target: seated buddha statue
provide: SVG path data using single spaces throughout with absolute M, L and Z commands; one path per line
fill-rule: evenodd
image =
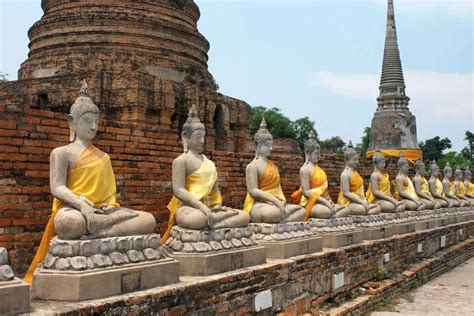
M 425 177 L 425 163 L 421 160 L 417 160 L 415 163 L 415 167 L 416 173 L 412 181 L 414 186 L 415 191 L 420 200 L 426 207 L 426 209 L 437 209 L 441 207 L 441 204 L 433 199 L 428 187 L 428 182 Z
M 257 132 L 254 137 L 256 144 L 256 153 L 255 158 L 246 166 L 246 177 L 247 193 L 244 205 L 244 211 L 249 212 L 251 222 L 258 223 L 278 223 L 299 221 L 303 221 L 306 216 L 306 210 L 299 205 L 291 204 L 287 204 L 280 183 L 280 175 L 277 167 L 269 158 L 272 150 L 273 138 L 268 129 L 264 118 Z
M 452 205 L 445 195 L 444 196 L 443 186 L 440 180 L 439 179 L 440 171 L 438 165 L 437 165 L 435 160 L 433 160 L 430 167 L 431 176 L 428 182 L 429 188 L 429 190 L 435 202 L 440 204 L 442 208 L 451 207 Z
M 460 202 L 460 206 L 464 206 L 463 207 L 472 205 L 469 199 L 469 198 L 465 196 L 466 190 L 463 180 L 463 173 L 461 169 L 460 169 L 458 165 L 454 172 L 454 195 L 458 198 Z
M 464 182 L 465 192 L 465 196 L 471 200 L 471 202 L 474 202 L 474 185 L 471 181 L 472 172 L 471 174 L 471 172 L 467 167 L 464 171 Z
M 343 212 L 344 216 L 353 215 L 368 215 L 379 214 L 381 211 L 381 207 L 376 204 L 371 204 L 366 200 L 365 194 L 363 180 L 357 170 L 358 164 L 359 166 L 358 154 L 354 149 L 351 141 L 350 140 L 347 149 L 344 153 L 345 164 L 346 164 L 345 168 L 341 174 L 340 179 L 340 191 L 338 197 L 337 204 L 347 206 Z
M 461 204 L 460 199 L 456 197 L 455 193 L 454 182 L 452 179 L 453 174 L 452 169 L 448 161 L 447 163 L 443 170 L 444 176 L 442 183 L 444 195 L 450 200 L 451 207 L 459 207 Z
M 373 156 L 372 159 L 374 166 L 374 171 L 371 175 L 368 189 L 366 193 L 367 200 L 369 203 L 373 203 L 379 205 L 383 213 L 388 213 L 401 212 L 405 210 L 405 206 L 403 202 L 398 201 L 392 196 L 391 189 L 390 181 L 388 172 L 385 172 L 385 158 L 381 152 L 378 149 Z
M 305 158 L 305 162 L 300 169 L 301 186 L 298 191 L 294 192 L 291 197 L 293 201 L 305 208 L 306 212 L 306 216 L 305 220 L 312 218 L 328 219 L 334 217 L 338 217 L 338 215 L 345 207 L 341 205 L 335 205 L 332 201 L 328 191 L 328 183 L 326 174 L 322 168 L 318 165 L 320 158 L 320 146 L 317 141 L 313 132 L 311 130 L 308 140 L 304 143 Z
M 407 159 L 402 155 L 399 159 L 397 163 L 398 168 L 399 172 L 395 179 L 395 186 L 394 195 L 397 200 L 402 201 L 405 205 L 406 210 L 414 211 L 418 211 L 425 210 L 426 206 L 419 198 L 415 191 L 413 184 L 411 180 L 408 176 L 409 167 L 409 163 Z
M 52 213 L 43 235 L 42 240 L 36 255 L 25 277 L 25 281 L 31 282 L 33 273 L 38 263 L 42 261 L 47 254 L 51 238 L 56 235 L 61 239 L 69 240 L 78 239 L 90 239 L 147 234 L 153 233 L 156 223 L 154 216 L 146 212 L 136 211 L 120 206 L 116 199 L 116 183 L 109 155 L 101 151 L 92 144 L 97 132 L 99 120 L 99 109 L 88 95 L 88 85 L 83 81 L 80 94 L 72 106 L 68 118 L 70 129 L 70 144 L 56 148 L 50 154 L 50 182 L 51 192 L 54 197 Z
M 192 105 L 187 119 L 183 126 L 181 135 L 184 152 L 172 162 L 172 180 L 173 196 L 167 207 L 170 211 L 168 227 L 161 240 L 162 245 L 170 235 L 172 227 L 176 225 L 182 228 L 193 230 L 199 230 L 209 227 L 213 229 L 243 227 L 248 225 L 250 219 L 248 213 L 222 206 L 222 197 L 217 184 L 217 170 L 215 164 L 203 154 L 204 149 L 205 131 L 204 125 L 200 121 L 195 106 Z

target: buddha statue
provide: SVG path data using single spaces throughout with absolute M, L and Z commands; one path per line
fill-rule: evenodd
M 431 174 L 430 178 L 428 182 L 429 186 L 429 190 L 434 200 L 441 205 L 441 208 L 452 207 L 450 200 L 448 200 L 444 194 L 442 182 L 439 179 L 440 170 L 435 160 L 433 160 L 430 167 Z
M 373 203 L 379 205 L 383 213 L 390 213 L 401 212 L 405 210 L 405 204 L 397 200 L 392 196 L 391 192 L 391 188 L 389 176 L 388 172 L 385 172 L 385 158 L 381 152 L 378 149 L 373 156 L 372 159 L 374 166 L 374 171 L 371 175 L 368 189 L 366 193 L 367 200 L 369 203 Z
M 450 200 L 450 207 L 459 207 L 461 204 L 460 200 L 456 197 L 455 192 L 454 183 L 452 180 L 453 173 L 451 168 L 449 162 L 447 162 L 446 165 L 443 170 L 444 176 L 442 183 L 444 195 Z
M 183 126 L 181 136 L 184 152 L 172 162 L 172 180 L 173 196 L 167 207 L 171 211 L 167 229 L 162 238 L 162 245 L 168 238 L 174 225 L 188 230 L 201 230 L 207 227 L 213 229 L 243 227 L 248 225 L 250 218 L 247 212 L 226 207 L 222 205 L 222 197 L 217 184 L 217 170 L 215 164 L 203 154 L 204 149 L 205 131 L 204 125 L 200 121 L 195 106 L 192 105 L 187 119 Z
M 460 202 L 460 206 L 470 206 L 471 204 L 470 200 L 465 196 L 466 190 L 463 180 L 463 173 L 461 169 L 460 169 L 458 165 L 454 172 L 454 179 L 455 177 L 454 184 L 454 195 L 458 198 Z
M 474 185 L 471 181 L 472 172 L 471 174 L 471 172 L 467 167 L 464 171 L 464 178 L 465 196 L 472 200 L 473 202 L 474 200 Z
M 44 259 L 48 251 L 50 241 L 54 235 L 63 240 L 90 239 L 149 234 L 154 232 L 156 224 L 155 218 L 150 213 L 132 210 L 120 206 L 116 199 L 116 184 L 111 162 L 109 155 L 96 148 L 92 143 L 97 133 L 100 113 L 99 109 L 88 95 L 87 83 L 83 81 L 80 94 L 72 106 L 68 118 L 70 129 L 70 144 L 56 148 L 50 154 L 50 182 L 51 192 L 54 197 L 52 214 L 44 232 L 38 251 L 25 277 L 25 281 L 31 283 L 33 273 L 38 263 Z
M 298 191 L 295 191 L 291 196 L 294 201 L 306 209 L 306 216 L 305 220 L 311 218 L 328 219 L 334 217 L 338 217 L 338 215 L 345 207 L 341 205 L 335 205 L 331 199 L 328 190 L 328 183 L 326 174 L 322 168 L 318 165 L 320 158 L 320 146 L 317 141 L 313 132 L 311 130 L 308 140 L 304 143 L 305 162 L 300 169 L 301 186 Z
M 359 163 L 358 158 L 359 158 L 358 154 L 354 149 L 351 141 L 350 140 L 347 149 L 344 153 L 344 157 L 346 166 L 340 177 L 341 185 L 338 197 L 337 204 L 346 206 L 345 210 L 341 212 L 343 216 L 354 215 L 368 215 L 379 214 L 381 211 L 381 207 L 376 204 L 371 204 L 366 200 L 362 176 L 358 174 L 357 168 Z
M 423 161 L 419 159 L 415 163 L 415 167 L 416 173 L 412 181 L 417 195 L 419 199 L 426 207 L 426 209 L 437 209 L 441 207 L 441 203 L 435 201 L 432 196 L 430 192 L 428 182 L 425 177 L 425 165 Z
M 255 158 L 246 166 L 246 175 L 247 195 L 244 204 L 244 211 L 249 212 L 251 222 L 258 223 L 277 223 L 303 221 L 306 216 L 306 210 L 299 205 L 291 204 L 287 204 L 280 183 L 280 175 L 277 167 L 269 158 L 272 150 L 273 138 L 267 128 L 265 119 L 262 119 L 259 129 L 254 137 L 256 144 L 256 151 Z
M 399 159 L 397 163 L 398 168 L 399 172 L 395 179 L 395 192 L 394 196 L 405 204 L 405 209 L 412 211 L 420 211 L 425 209 L 426 205 L 420 201 L 418 196 L 415 191 L 415 189 L 411 180 L 408 176 L 409 167 L 409 163 L 407 159 L 402 155 Z

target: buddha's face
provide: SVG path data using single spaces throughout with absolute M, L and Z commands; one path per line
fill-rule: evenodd
M 258 149 L 258 153 L 260 157 L 267 157 L 271 155 L 272 149 L 273 140 L 272 139 L 268 139 L 264 141 L 263 141 L 259 147 Z
M 462 171 L 460 170 L 456 170 L 454 174 L 455 179 L 460 180 L 462 179 Z
M 470 181 L 471 179 L 471 172 L 469 171 L 465 171 L 464 174 L 464 179 Z
M 407 174 L 409 170 L 409 165 L 407 163 L 403 163 L 400 167 L 400 172 L 404 174 Z
M 347 162 L 347 164 L 350 168 L 355 169 L 357 168 L 359 163 L 358 158 L 359 158 L 357 154 L 354 154 Z
M 431 171 L 431 175 L 434 177 L 438 177 L 440 172 L 439 173 L 439 168 L 432 168 Z
M 385 159 L 379 159 L 381 160 L 377 161 L 375 165 L 377 170 L 383 171 L 385 168 Z
M 425 170 L 424 165 L 421 165 L 417 167 L 417 171 L 419 175 L 420 174 L 422 176 L 426 175 L 425 174 Z
M 196 151 L 197 153 L 201 153 L 204 151 L 205 131 L 201 129 L 199 129 L 194 131 L 188 139 L 187 141 L 188 149 Z
M 315 148 L 310 154 L 308 158 L 308 159 L 311 163 L 316 164 L 319 162 L 320 158 L 320 150 L 319 148 Z
M 452 177 L 452 170 L 448 170 L 450 169 L 446 170 L 444 173 L 444 176 L 449 179 L 450 178 Z
M 74 118 L 72 123 L 74 128 L 77 139 L 83 140 L 90 141 L 95 138 L 97 133 L 99 118 L 99 113 L 93 112 L 87 112 L 78 118 L 79 119 Z

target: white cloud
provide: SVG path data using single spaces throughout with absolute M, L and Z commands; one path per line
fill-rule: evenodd
M 430 13 L 439 12 L 442 14 L 447 14 L 454 17 L 461 18 L 468 18 L 473 16 L 473 4 L 472 0 L 394 0 L 395 15 L 399 12 L 404 12 L 413 13 L 421 15 L 425 15 Z M 387 5 L 387 0 L 374 0 L 377 4 L 385 6 Z
M 405 79 L 407 87 L 406 92 L 411 99 L 409 107 L 419 115 L 421 115 L 420 119 L 428 119 L 440 122 L 445 120 L 460 121 L 470 120 L 472 125 L 473 106 L 473 81 L 474 73 L 462 74 L 449 74 L 426 71 L 405 71 Z M 370 100 L 374 102 L 378 95 L 378 88 L 380 75 L 376 74 L 340 74 L 324 71 L 315 74 L 311 83 L 313 86 L 327 90 L 335 94 L 351 97 L 357 99 L 363 99 Z

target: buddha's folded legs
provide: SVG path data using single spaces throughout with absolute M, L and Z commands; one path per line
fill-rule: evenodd
M 448 199 L 449 201 L 449 207 L 459 207 L 460 205 L 459 201 L 458 201 L 454 199 Z
M 435 207 L 435 203 L 433 201 L 421 198 L 420 197 L 420 202 L 421 202 L 425 205 L 425 209 L 434 209 Z
M 441 199 L 436 199 L 434 200 L 435 202 L 435 209 L 444 208 L 448 207 L 449 205 L 450 204 L 446 201 Z
M 414 211 L 418 210 L 418 204 L 417 204 L 414 202 L 410 200 L 402 200 L 402 201 L 405 205 L 405 209 L 408 211 Z
M 113 212 L 106 214 L 94 214 L 94 219 L 96 223 L 96 232 L 89 235 L 92 238 L 110 237 L 136 235 L 152 233 L 156 225 L 156 221 L 152 215 L 148 213 L 139 211 L 134 211 L 123 208 L 116 208 Z M 55 230 L 59 238 L 64 239 L 76 239 L 88 234 L 86 226 L 86 222 L 81 212 L 73 208 L 67 206 L 60 209 L 54 220 Z
M 258 202 L 257 200 L 254 204 L 250 212 L 250 216 L 251 222 L 258 223 L 279 223 L 282 218 L 282 214 L 279 208 L 273 205 L 266 203 Z
M 305 209 L 302 207 L 298 205 L 294 204 L 286 204 L 285 207 L 285 211 L 283 215 L 283 220 L 282 218 L 281 222 L 287 222 L 304 221 L 305 218 L 307 213 Z
M 384 200 L 377 200 L 373 202 L 381 207 L 381 212 L 386 213 L 394 213 L 397 211 L 394 204 L 388 201 Z
M 204 228 L 208 226 L 208 218 L 204 213 L 197 209 L 190 207 L 186 206 L 182 206 L 176 210 L 176 224 L 180 227 L 187 229 L 194 229 L 199 230 Z
M 322 204 L 315 204 L 312 209 L 311 212 L 310 217 L 312 218 L 327 219 L 332 218 L 334 214 L 332 210 L 328 207 Z
M 248 213 L 240 210 L 230 209 L 226 211 L 212 212 L 209 217 L 209 226 L 212 228 L 217 229 L 230 227 L 234 228 L 239 227 L 246 227 L 250 221 L 250 217 Z

